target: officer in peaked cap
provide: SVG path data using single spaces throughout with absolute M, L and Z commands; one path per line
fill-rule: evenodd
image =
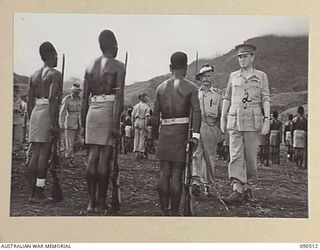
M 235 46 L 237 53 L 240 70 L 231 73 L 229 79 L 223 99 L 222 113 L 221 118 L 221 130 L 224 134 L 227 129 L 230 137 L 230 150 L 229 177 L 232 182 L 233 191 L 230 196 L 224 198 L 224 201 L 229 204 L 240 203 L 245 200 L 252 198 L 252 187 L 257 177 L 257 153 L 260 133 L 265 135 L 269 132 L 270 126 L 270 108 L 269 85 L 267 75 L 263 72 L 254 68 L 253 64 L 255 57 L 256 46 L 246 43 Z

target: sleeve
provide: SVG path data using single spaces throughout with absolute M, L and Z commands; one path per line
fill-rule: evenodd
M 225 99 L 231 101 L 232 91 L 232 75 L 230 74 L 226 89 L 225 90 L 225 94 L 224 92 L 223 99 Z
M 68 105 L 68 96 L 67 96 L 62 100 L 62 104 L 59 115 L 59 120 L 60 128 L 64 128 L 65 123 L 65 119 Z
M 269 94 L 269 87 L 268 78 L 266 74 L 264 72 L 262 80 L 262 88 L 261 93 L 262 103 L 266 102 L 270 102 L 271 100 Z

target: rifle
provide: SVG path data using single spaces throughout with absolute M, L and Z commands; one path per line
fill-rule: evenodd
M 191 191 L 192 185 L 192 170 L 191 172 L 192 163 L 193 151 L 189 141 L 188 141 L 186 146 L 186 155 L 187 153 L 186 159 L 186 163 L 184 177 L 184 206 L 184 216 L 192 216 L 191 194 L 192 190 Z M 190 108 L 189 120 L 188 133 L 188 140 L 192 138 L 193 124 L 192 125 L 193 117 L 193 110 L 191 106 Z M 196 54 L 196 59 L 195 74 L 195 76 L 197 72 L 198 60 L 198 51 Z M 196 82 L 196 77 L 195 80 Z
M 63 195 L 61 186 L 60 181 L 58 176 L 60 173 L 60 167 L 61 163 L 59 155 L 60 151 L 60 138 L 59 134 L 56 134 L 51 137 L 51 155 L 49 161 L 49 168 L 53 178 L 52 189 L 52 196 L 53 202 L 59 202 L 63 200 Z M 58 106 L 56 116 L 57 119 L 59 115 L 59 109 L 62 95 L 63 87 L 64 72 L 65 64 L 65 56 L 63 53 L 62 70 L 62 82 L 60 88 L 60 94 L 58 100 Z
M 120 139 L 116 138 L 113 153 L 113 171 L 111 179 L 112 179 L 112 183 L 113 187 L 112 192 L 112 197 L 111 210 L 114 212 L 120 211 L 121 194 L 120 193 L 120 185 L 119 166 L 118 160 L 119 148 L 119 140 Z M 125 63 L 125 69 L 127 69 L 128 53 L 129 52 L 126 52 Z

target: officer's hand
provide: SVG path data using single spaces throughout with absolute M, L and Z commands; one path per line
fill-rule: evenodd
M 223 117 L 223 115 L 220 119 L 220 129 L 223 134 L 225 134 L 226 130 L 226 125 L 227 121 L 226 117 Z
M 270 127 L 270 123 L 269 119 L 264 119 L 264 120 L 261 132 L 263 135 L 267 135 L 269 133 Z
M 200 141 L 196 138 L 192 137 L 193 138 L 189 139 L 187 143 L 188 143 L 192 152 L 194 152 L 196 149 L 198 145 L 198 141 Z

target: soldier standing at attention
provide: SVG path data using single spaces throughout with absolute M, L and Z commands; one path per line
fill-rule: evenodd
M 282 138 L 282 124 L 278 119 L 278 112 L 276 111 L 274 111 L 272 115 L 274 117 L 273 118 L 270 124 L 270 139 L 269 143 L 271 148 L 271 157 L 272 163 L 276 164 L 280 164 L 280 145 Z
M 161 210 L 161 214 L 165 216 L 170 215 L 175 216 L 179 215 L 179 208 L 182 192 L 182 178 L 186 160 L 186 143 L 188 139 L 188 129 L 190 110 L 192 108 L 193 126 L 193 134 L 190 142 L 192 149 L 196 148 L 200 136 L 199 132 L 201 123 L 201 113 L 199 103 L 197 85 L 185 79 L 187 68 L 187 55 L 182 52 L 176 52 L 171 57 L 170 69 L 173 76 L 159 85 L 156 91 L 154 107 L 153 126 L 154 139 L 159 139 L 156 155 L 160 160 L 160 175 L 158 187 Z M 159 134 L 160 114 L 162 118 L 160 132 Z
M 293 115 L 289 113 L 288 122 L 285 123 L 284 130 L 284 141 L 287 148 L 287 159 L 290 161 L 294 160 L 293 159 L 293 140 L 292 129 L 292 125 Z
M 58 113 L 60 94 L 62 83 L 62 76 L 60 72 L 54 69 L 57 65 L 58 56 L 54 46 L 49 42 L 45 42 L 40 45 L 39 52 L 44 65 L 30 77 L 29 84 L 27 107 L 29 120 L 29 141 L 31 144 L 32 154 L 30 164 L 33 178 L 32 183 L 32 193 L 29 201 L 37 203 L 46 199 L 44 192 L 45 182 L 46 178 L 51 147 L 51 140 L 52 136 L 57 136 L 59 132 Z
M 213 78 L 214 66 L 204 64 L 197 75 L 197 80 L 201 81 L 201 86 L 199 89 L 198 95 L 201 111 L 201 119 L 200 138 L 198 146 L 193 156 L 193 192 L 196 196 L 200 195 L 200 181 L 204 186 L 204 195 L 206 196 L 210 195 L 210 187 L 212 190 L 214 182 L 214 174 L 215 160 L 217 148 L 217 144 L 221 133 L 220 128 L 220 119 L 222 104 L 222 96 L 223 92 L 219 89 L 216 88 L 217 83 L 214 83 Z
M 307 168 L 306 164 L 307 154 L 306 150 L 307 148 L 307 134 L 308 126 L 306 117 L 304 115 L 304 108 L 301 106 L 299 106 L 297 111 L 298 115 L 293 119 L 292 123 L 293 143 L 294 153 L 294 157 L 296 161 L 298 167 L 302 168 L 304 154 L 305 156 L 305 168 Z
M 68 161 L 69 166 L 74 166 L 74 148 L 75 142 L 80 142 L 80 131 L 81 123 L 80 118 L 81 102 L 80 93 L 82 90 L 79 83 L 74 83 L 71 89 L 70 89 L 72 93 L 68 95 L 62 100 L 62 104 L 60 112 L 60 129 L 63 129 L 65 133 L 65 156 Z
M 244 199 L 248 199 L 252 198 L 252 186 L 257 177 L 257 153 L 260 133 L 267 134 L 270 128 L 270 108 L 269 85 L 267 75 L 263 72 L 258 70 L 253 67 L 253 63 L 255 56 L 256 46 L 249 44 L 242 44 L 235 47 L 237 53 L 240 66 L 240 70 L 231 73 L 229 79 L 224 97 L 222 110 L 221 123 L 221 130 L 224 134 L 228 129 L 230 138 L 230 150 L 229 177 L 232 182 L 233 192 L 223 200 L 228 204 L 241 203 Z M 262 107 L 264 110 L 264 118 L 262 114 Z
M 140 102 L 134 106 L 132 113 L 132 121 L 134 128 L 134 151 L 136 154 L 136 158 L 144 158 L 145 146 L 145 141 L 147 133 L 147 125 L 150 115 L 150 109 L 148 105 L 147 104 L 147 97 L 146 93 L 144 93 L 139 95 L 139 98 Z
M 123 97 L 125 73 L 125 65 L 121 62 L 115 59 L 118 51 L 118 46 L 116 38 L 113 32 L 109 30 L 103 30 L 99 36 L 99 44 L 102 52 L 102 56 L 98 57 L 85 71 L 83 96 L 81 108 L 81 112 L 82 134 L 85 138 L 85 142 L 89 148 L 89 152 L 86 177 L 88 186 L 89 202 L 87 209 L 88 212 L 100 212 L 106 210 L 106 197 L 110 173 L 110 161 L 112 157 L 112 151 L 116 139 L 120 137 L 120 115 L 123 108 Z M 96 204 L 96 189 L 98 187 L 98 201 Z M 89 106 L 89 98 L 91 94 L 91 101 Z

